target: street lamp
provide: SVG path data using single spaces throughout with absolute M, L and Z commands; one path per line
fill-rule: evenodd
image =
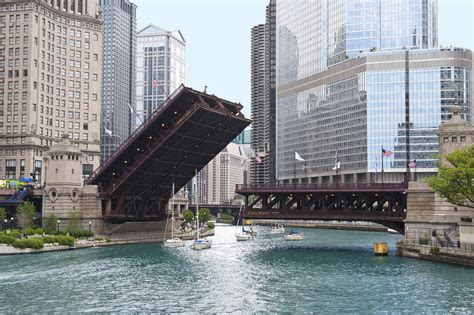
M 57 220 L 57 231 L 59 235 L 59 232 L 60 220 Z
M 6 229 L 7 221 L 9 220 L 5 219 L 4 220 L 4 232 L 6 235 Z
M 12 232 L 13 224 L 14 217 L 11 217 L 10 228 L 10 232 Z
M 90 221 L 88 222 L 89 226 L 89 234 L 91 234 L 91 228 L 92 222 Z

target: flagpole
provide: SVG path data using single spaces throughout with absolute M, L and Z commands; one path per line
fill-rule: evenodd
M 294 179 L 296 179 L 296 162 L 295 153 L 294 156 Z
M 383 144 L 381 147 L 381 164 L 382 162 L 381 171 L 381 179 L 383 185 L 384 182 L 384 161 L 383 157 L 384 159 L 383 148 Z
M 305 168 L 305 179 L 307 179 L 307 166 L 306 161 L 304 162 Z

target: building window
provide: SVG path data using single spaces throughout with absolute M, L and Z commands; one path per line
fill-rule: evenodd
M 6 160 L 6 166 L 5 173 L 6 179 L 12 179 L 16 178 L 16 160 Z
M 451 139 L 453 143 L 457 142 L 457 137 L 452 137 L 452 139 Z
M 444 143 L 448 143 L 449 141 L 449 137 L 444 137 L 443 140 Z
M 24 177 L 25 173 L 25 161 L 26 160 L 22 159 L 20 161 L 20 177 Z
M 466 137 L 465 136 L 461 136 L 460 138 L 460 142 L 466 142 Z

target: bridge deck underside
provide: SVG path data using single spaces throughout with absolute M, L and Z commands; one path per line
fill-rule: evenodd
M 282 188 L 272 192 L 268 188 L 254 189 L 241 189 L 237 188 L 237 192 L 245 197 L 245 207 L 241 217 L 251 219 L 307 220 L 334 220 L 357 221 L 368 221 L 382 224 L 404 234 L 404 221 L 406 217 L 406 193 L 401 185 L 397 191 L 396 186 L 386 187 L 371 187 L 370 192 L 366 185 L 360 185 L 358 189 L 346 187 L 339 185 L 332 187 L 328 186 L 320 187 L 306 187 Z
M 136 135 L 132 135 L 133 140 L 117 154 L 113 156 L 111 161 L 92 179 L 91 183 L 99 185 L 99 190 L 103 198 L 111 199 L 111 206 L 104 216 L 109 219 L 126 220 L 136 220 L 156 219 L 164 217 L 166 204 L 171 195 L 172 185 L 174 181 L 176 191 L 185 185 L 195 175 L 195 170 L 199 170 L 207 164 L 250 123 L 240 112 L 241 106 L 184 87 L 177 95 L 173 96 L 171 101 Z

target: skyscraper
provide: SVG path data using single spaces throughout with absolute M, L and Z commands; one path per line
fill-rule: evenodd
M 138 35 L 137 54 L 137 64 L 136 111 L 138 116 L 136 122 L 137 127 L 150 116 L 153 111 L 157 109 L 170 94 L 184 82 L 185 78 L 185 41 L 180 31 L 168 31 L 151 24 L 139 31 Z
M 300 2 L 281 0 L 277 2 L 277 178 L 284 182 L 328 182 L 339 180 L 344 182 L 389 181 L 403 181 L 409 171 L 408 163 L 416 159 L 419 178 L 436 172 L 435 156 L 439 149 L 437 130 L 442 121 L 446 120 L 454 105 L 460 105 L 463 119 L 471 121 L 472 52 L 467 49 L 438 47 L 437 0 L 414 1 L 404 0 L 355 0 Z M 295 166 L 295 150 L 306 162 L 307 171 Z M 335 167 L 339 160 L 341 168 Z M 382 156 L 383 149 L 388 153 Z
M 254 155 L 249 166 L 251 183 L 261 185 L 275 181 L 275 61 L 275 53 L 276 49 L 275 38 L 275 0 L 271 0 L 266 10 L 266 23 L 254 26 L 251 31 L 251 100 L 252 128 L 251 145 Z
M 103 35 L 102 92 L 101 125 L 101 151 L 102 161 L 106 159 L 131 133 L 135 129 L 136 77 L 136 5 L 127 0 L 100 0 L 100 8 L 103 24 Z
M 2 0 L 0 4 L 0 178 L 15 178 L 33 175 L 38 182 L 45 183 L 44 172 L 43 154 L 51 145 L 60 141 L 63 134 L 68 134 L 70 141 L 82 150 L 86 165 L 91 163 L 93 168 L 98 167 L 100 156 L 100 127 L 101 75 L 102 26 L 98 13 L 97 1 L 67 0 L 62 1 Z

